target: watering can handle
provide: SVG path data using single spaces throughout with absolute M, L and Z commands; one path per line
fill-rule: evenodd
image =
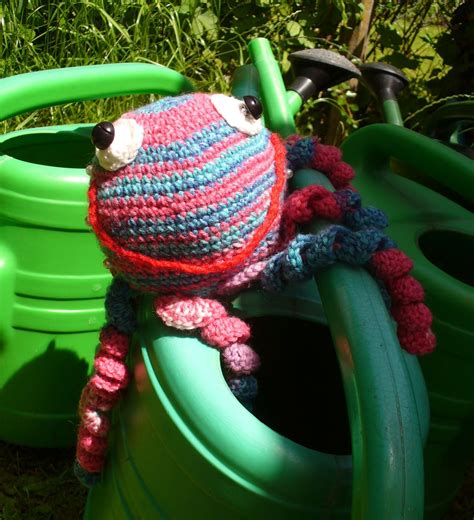
M 364 157 L 364 164 L 370 163 L 373 167 L 369 168 L 362 167 L 361 171 L 368 171 L 382 179 L 387 165 L 393 157 L 407 166 L 429 178 L 458 193 L 470 202 L 474 202 L 474 164 L 472 160 L 457 152 L 439 144 L 437 141 L 408 129 L 386 124 L 374 124 L 358 130 L 343 145 L 344 153 L 350 156 Z
M 351 425 L 353 456 L 353 490 L 352 519 L 386 517 L 388 510 L 394 518 L 418 519 L 423 517 L 423 442 L 426 438 L 428 421 L 428 402 L 423 379 L 416 361 L 401 351 L 387 310 L 374 280 L 362 269 L 355 269 L 342 265 L 336 265 L 317 273 L 316 280 L 333 338 L 341 369 Z M 249 53 L 261 79 L 260 85 L 267 123 L 271 129 L 287 136 L 296 130 L 292 111 L 278 67 L 267 40 L 259 38 L 249 43 Z M 292 178 L 293 190 L 312 184 L 327 184 L 324 176 L 313 170 L 301 170 Z M 310 226 L 310 231 L 318 232 L 321 224 L 316 222 Z M 401 129 L 391 126 L 395 130 Z
M 125 95 L 136 94 L 154 93 L 166 95 L 175 95 L 181 92 L 194 90 L 192 83 L 183 75 L 166 67 L 155 64 L 133 63 L 121 63 L 74 67 L 33 72 L 5 78 L 0 80 L 0 120 L 4 120 L 13 116 L 41 108 L 73 102 Z

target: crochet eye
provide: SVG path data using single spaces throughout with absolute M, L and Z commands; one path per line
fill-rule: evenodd
M 258 98 L 254 96 L 244 96 L 243 98 L 245 105 L 246 108 L 250 114 L 254 119 L 258 119 L 261 117 L 263 110 L 262 104 Z
M 100 123 L 94 127 L 92 134 L 92 141 L 96 148 L 96 157 L 101 167 L 106 170 L 115 171 L 132 162 L 137 155 L 143 141 L 144 131 L 142 126 L 137 123 L 134 119 L 128 118 L 121 118 L 114 123 L 104 122 Z
M 218 112 L 230 126 L 248 135 L 255 135 L 261 132 L 263 128 L 261 120 L 262 109 L 260 101 L 255 96 L 245 96 L 243 100 L 221 94 L 210 95 L 211 101 Z
M 114 140 L 115 132 L 113 124 L 107 121 L 105 121 L 98 124 L 94 127 L 92 131 L 91 140 L 95 147 L 101 150 L 107 149 Z

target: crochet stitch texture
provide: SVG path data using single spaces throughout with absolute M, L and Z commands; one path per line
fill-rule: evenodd
M 119 119 L 120 141 L 126 144 L 125 133 L 130 128 L 130 148 L 116 151 L 117 145 L 99 151 L 91 169 L 89 221 L 107 258 L 106 262 L 115 277 L 106 299 L 107 322 L 101 333 L 100 346 L 94 365 L 95 372 L 82 393 L 79 409 L 81 417 L 76 454 L 76 476 L 89 487 L 98 481 L 106 459 L 110 412 L 120 398 L 130 379 L 126 362 L 131 336 L 136 327 L 134 296 L 136 292 L 153 293 L 156 315 L 169 326 L 188 331 L 198 331 L 206 343 L 220 350 L 223 368 L 230 389 L 247 407 L 258 390 L 254 374 L 260 363 L 259 357 L 247 343 L 251 335 L 249 326 L 237 317 L 230 316 L 219 297 L 233 294 L 259 280 L 265 290 L 281 290 L 287 282 L 310 278 L 317 269 L 341 261 L 366 267 L 375 277 L 386 293 L 401 346 L 411 353 L 424 354 L 434 350 L 435 339 L 431 331 L 431 314 L 423 302 L 424 294 L 421 286 L 409 273 L 413 264 L 383 232 L 388 222 L 379 209 L 362 207 L 360 197 L 350 184 L 354 176 L 352 168 L 342 161 L 340 149 L 320 144 L 315 138 L 291 137 L 284 142 L 255 121 L 240 101 L 230 98 L 228 108 L 221 95 L 215 104 L 211 94 L 190 94 L 165 99 L 124 115 Z M 304 167 L 317 169 L 329 178 L 336 190 L 332 192 L 321 186 L 311 186 L 288 195 L 286 189 L 287 167 L 293 170 Z M 298 227 L 315 218 L 330 220 L 335 224 L 314 235 L 298 234 Z M 137 149 L 137 135 L 143 140 Z M 229 111 L 236 107 L 237 111 L 228 116 Z

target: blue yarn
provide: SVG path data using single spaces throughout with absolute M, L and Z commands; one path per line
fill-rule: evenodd
M 91 473 L 86 470 L 81 466 L 77 460 L 75 460 L 73 468 L 74 473 L 77 478 L 85 487 L 89 488 L 93 487 L 100 482 L 101 478 L 101 473 Z
M 289 168 L 294 171 L 310 165 L 317 149 L 317 148 L 314 142 L 311 138 L 301 138 L 295 143 L 286 143 L 287 161 Z
M 359 193 L 349 189 L 342 189 L 334 192 L 334 197 L 335 197 L 339 207 L 340 207 L 344 214 L 351 211 L 359 209 L 361 206 L 361 197 Z
M 232 378 L 228 380 L 228 385 L 233 394 L 242 402 L 246 402 L 250 401 L 255 398 L 258 392 L 258 384 L 256 378 L 253 376 L 242 376 L 238 378 Z
M 317 269 L 329 266 L 339 261 L 354 265 L 365 265 L 376 251 L 383 250 L 394 247 L 395 243 L 380 230 L 375 227 L 353 231 L 346 227 L 339 225 L 333 225 L 316 234 L 298 235 L 289 243 L 285 252 L 279 253 L 270 259 L 262 273 L 261 282 L 264 289 L 272 291 L 279 291 L 285 286 L 286 282 L 302 280 L 310 278 Z
M 374 207 L 364 207 L 351 212 L 347 212 L 344 216 L 343 223 L 347 226 L 354 230 L 359 230 L 369 228 L 371 227 L 379 229 L 385 229 L 388 225 L 388 220 L 384 212 Z
M 137 322 L 134 309 L 132 303 L 133 294 L 128 284 L 120 278 L 115 277 L 112 282 L 108 290 L 105 301 L 106 316 L 108 322 L 121 332 L 128 334 L 132 334 L 137 329 Z

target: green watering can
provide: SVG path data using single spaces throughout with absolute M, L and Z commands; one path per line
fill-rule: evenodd
M 17 444 L 52 447 L 72 445 L 75 441 L 76 411 L 80 392 L 86 381 L 97 342 L 98 332 L 104 321 L 104 295 L 110 280 L 109 272 L 102 266 L 103 256 L 86 223 L 88 177 L 84 169 L 94 153 L 90 140 L 91 125 L 72 124 L 11 132 L 0 137 L 0 439 Z M 40 108 L 75 101 L 139 93 L 176 94 L 192 86 L 183 76 L 164 67 L 147 64 L 118 64 L 34 72 L 0 80 L 0 120 Z
M 472 117 L 472 103 L 455 103 L 444 106 L 433 115 L 429 132 L 431 136 L 443 140 L 443 145 L 437 141 L 403 128 L 403 122 L 392 115 L 398 110 L 394 85 L 402 85 L 400 71 L 382 64 L 367 64 L 363 70 L 365 80 L 382 103 L 386 121 L 392 125 L 373 125 L 362 129 L 350 136 L 343 145 L 345 157 L 354 167 L 358 173 L 355 183 L 366 204 L 377 204 L 388 214 L 390 223 L 388 233 L 414 261 L 414 274 L 422 283 L 426 292 L 426 301 L 434 315 L 433 329 L 439 342 L 435 353 L 420 360 L 428 389 L 432 414 L 430 431 L 425 451 L 426 519 L 438 519 L 447 510 L 461 484 L 466 467 L 473 455 L 474 415 L 474 324 L 474 278 L 472 269 L 474 258 L 474 218 L 472 212 L 474 197 L 474 162 L 469 157 L 467 143 L 460 140 L 461 130 Z
M 401 350 L 390 318 L 375 281 L 362 269 L 339 265 L 321 271 L 313 282 L 296 284 L 278 296 L 251 289 L 233 301 L 234 311 L 253 319 L 254 341 L 251 345 L 276 361 L 264 363 L 278 374 L 278 352 L 291 348 L 302 356 L 293 371 L 286 365 L 284 384 L 273 374 L 262 375 L 262 401 L 256 403 L 255 416 L 236 400 L 223 378 L 218 352 L 194 338 L 163 325 L 153 313 L 150 298 L 141 300 L 140 321 L 132 362 L 133 378 L 116 416 L 116 422 L 103 481 L 90 491 L 85 514 L 86 520 L 149 518 L 194 519 L 286 519 L 290 518 L 419 519 L 423 517 L 423 445 L 429 422 L 426 390 L 417 359 Z M 242 69 L 233 87 L 235 96 L 261 91 L 267 125 L 285 135 L 294 130 L 293 114 L 303 102 L 297 91 L 286 91 L 267 40 L 257 38 L 249 46 L 255 67 Z M 311 169 L 295 173 L 293 188 L 328 181 Z M 285 417 L 299 417 L 299 431 L 281 420 Z M 280 387 L 305 389 L 288 399 Z M 309 231 L 319 229 L 322 223 L 314 223 Z

